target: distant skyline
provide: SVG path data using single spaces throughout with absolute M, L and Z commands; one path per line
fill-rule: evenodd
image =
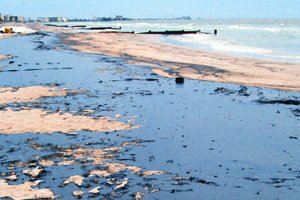
M 117 15 L 121 15 L 132 18 L 168 18 L 186 16 L 190 16 L 193 18 L 275 18 L 300 18 L 300 0 L 215 0 L 126 0 L 42 0 L 0 0 L 0 13 L 5 14 L 11 14 L 34 18 L 48 16 L 59 16 L 71 18 L 111 17 Z

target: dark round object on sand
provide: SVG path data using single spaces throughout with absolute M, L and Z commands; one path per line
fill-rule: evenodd
M 184 78 L 182 77 L 176 77 L 175 82 L 176 80 L 176 84 L 183 84 L 184 82 Z

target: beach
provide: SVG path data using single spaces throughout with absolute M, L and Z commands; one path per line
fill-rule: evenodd
M 8 59 L 0 60 L 0 154 L 0 197 L 18 199 L 22 198 L 39 199 L 70 199 L 74 198 L 91 199 L 222 199 L 286 199 L 297 200 L 299 196 L 299 131 L 300 125 L 299 64 L 244 57 L 206 51 L 166 42 L 159 36 L 134 34 L 82 32 L 76 29 L 44 26 L 40 24 L 27 24 L 34 33 L 6 38 L 0 41 L 0 54 L 11 55 Z M 176 77 L 184 77 L 183 83 L 176 82 Z
M 150 35 L 118 33 L 72 33 L 72 30 L 66 28 L 33 26 L 39 30 L 64 33 L 68 33 L 61 36 L 62 40 L 71 48 L 75 50 L 87 53 L 91 53 L 102 54 L 126 59 L 132 63 L 152 66 L 152 70 L 156 73 L 163 76 L 170 77 L 180 76 L 191 79 L 237 84 L 294 91 L 300 91 L 300 64 L 276 61 L 264 59 L 249 58 L 241 56 L 234 56 L 226 54 L 217 53 L 190 48 L 180 45 L 176 45 L 164 42 L 160 36 Z
M 71 48 L 82 52 L 93 53 L 98 53 L 107 55 L 132 59 L 133 62 L 138 63 L 154 65 L 155 72 L 161 75 L 174 76 L 172 77 L 181 76 L 187 78 L 201 80 L 239 84 L 252 86 L 272 88 L 294 91 L 300 91 L 300 64 L 295 64 L 266 61 L 262 60 L 241 58 L 204 52 L 161 43 L 157 37 L 131 34 L 106 34 L 90 33 L 88 34 L 77 34 L 65 37 L 64 40 L 69 43 Z

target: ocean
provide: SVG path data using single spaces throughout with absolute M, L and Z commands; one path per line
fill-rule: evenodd
M 202 19 L 197 20 L 143 20 L 125 21 L 77 23 L 78 24 L 85 24 L 89 26 L 105 26 L 122 27 L 122 31 L 129 31 L 142 32 L 151 30 L 153 31 L 176 30 L 199 30 L 206 32 L 213 33 L 214 29 L 218 30 L 218 35 L 208 34 L 194 34 L 188 35 L 166 36 L 161 37 L 162 41 L 178 45 L 214 52 L 232 55 L 254 58 L 295 63 L 300 63 L 300 19 L 290 19 L 286 20 L 282 19 L 220 19 L 216 20 Z

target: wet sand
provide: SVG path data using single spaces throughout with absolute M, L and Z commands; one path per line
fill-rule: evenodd
M 9 134 L 32 133 L 49 133 L 58 132 L 67 133 L 74 132 L 82 130 L 95 131 L 100 131 L 100 132 L 130 129 L 137 128 L 139 126 L 131 126 L 127 124 L 120 122 L 115 121 L 110 118 L 104 118 L 94 119 L 89 117 L 83 116 L 75 116 L 71 114 L 67 113 L 54 113 L 52 114 L 42 110 L 36 109 L 31 109 L 25 110 L 15 111 L 8 109 L 9 110 L 0 111 L 0 134 Z
M 67 133 L 81 130 L 98 131 L 112 131 L 117 130 L 137 128 L 139 126 L 131 126 L 121 122 L 117 122 L 110 118 L 101 118 L 95 119 L 84 116 L 77 116 L 67 113 L 53 113 L 38 109 L 26 108 L 21 108 L 22 110 L 14 111 L 10 109 L 0 111 L 0 134 L 16 134 L 32 132 L 33 133 L 49 133 L 58 132 Z M 70 94 L 76 94 L 75 90 L 72 92 L 66 89 L 62 89 L 54 87 L 36 86 L 28 86 L 30 87 L 18 88 L 0 88 L 0 104 L 17 103 L 32 102 L 44 97 L 66 96 Z M 94 112 L 86 110 L 85 112 Z
M 73 49 L 83 52 L 96 53 L 131 59 L 136 63 L 140 63 L 151 66 L 156 65 L 153 69 L 158 74 L 167 77 L 181 76 L 192 79 L 220 82 L 271 88 L 294 91 L 300 91 L 300 64 L 295 64 L 275 62 L 252 59 L 232 57 L 219 54 L 205 52 L 198 50 L 185 48 L 160 42 L 158 36 L 154 36 L 133 34 L 82 33 L 78 34 L 73 34 L 64 36 L 64 41 Z
M 16 88 L 10 88 L 8 87 L 4 88 L 0 88 L 0 104 L 6 104 L 14 102 L 29 102 L 34 101 L 40 98 L 45 97 L 61 96 L 65 96 L 73 92 L 66 90 L 68 89 L 60 89 L 55 87 L 35 86 L 28 86 L 30 87 Z

